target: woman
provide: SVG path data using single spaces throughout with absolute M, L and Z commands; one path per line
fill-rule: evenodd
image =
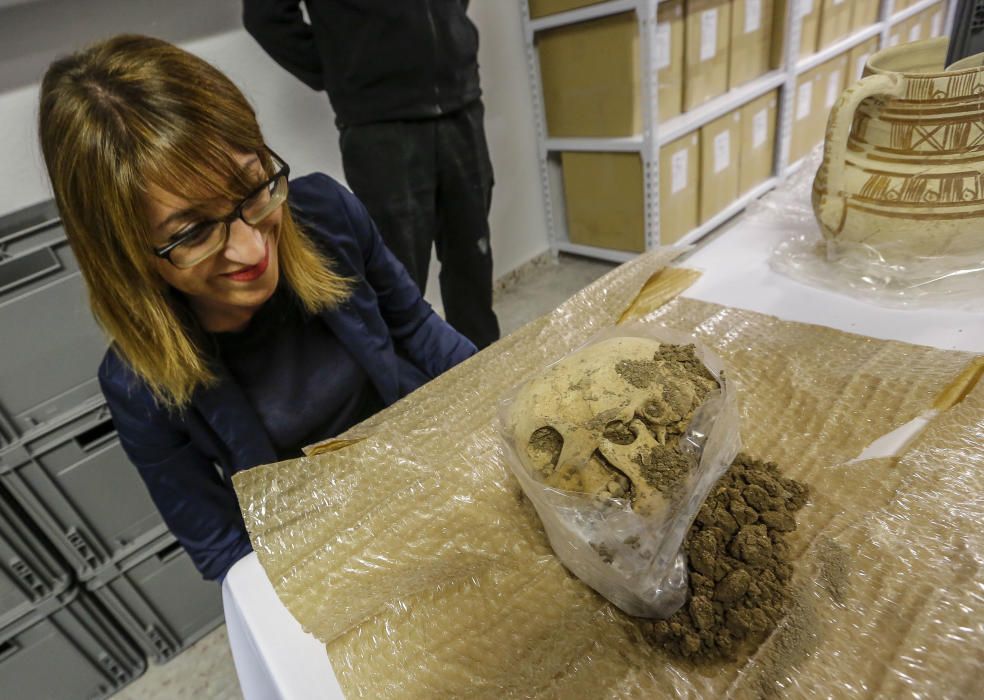
M 42 150 L 64 226 L 88 286 L 92 311 L 112 342 L 99 369 L 99 379 L 123 447 L 140 472 L 166 522 L 206 578 L 219 580 L 251 548 L 230 479 L 238 470 L 300 455 L 303 446 L 340 433 L 476 352 L 472 344 L 437 317 L 383 243 L 361 203 L 329 176 L 317 174 L 288 181 L 289 167 L 263 140 L 253 110 L 231 81 L 211 65 L 163 41 L 139 36 L 118 36 L 53 63 L 42 82 L 40 113 Z

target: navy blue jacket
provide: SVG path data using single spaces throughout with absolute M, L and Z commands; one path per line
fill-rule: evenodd
M 148 388 L 110 348 L 99 369 L 99 380 L 124 450 L 139 471 L 167 525 L 206 579 L 222 579 L 230 567 L 251 549 L 231 480 L 233 473 L 277 460 L 272 444 L 243 390 L 221 368 L 217 385 L 195 391 L 189 407 L 178 414 L 159 406 Z M 338 308 L 320 313 L 322 320 L 362 365 L 386 406 L 473 354 L 476 348 L 432 311 L 404 269 L 384 245 L 365 208 L 350 192 L 325 174 L 315 174 L 291 181 L 289 204 L 300 225 L 333 260 L 336 272 L 355 281 L 349 298 Z

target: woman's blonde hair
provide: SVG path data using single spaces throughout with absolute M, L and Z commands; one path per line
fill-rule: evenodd
M 223 73 L 201 59 L 166 42 L 145 36 L 121 35 L 99 43 L 51 64 L 41 86 L 39 132 L 44 158 L 67 235 L 87 284 L 92 311 L 122 359 L 143 379 L 161 404 L 177 409 L 187 404 L 196 388 L 216 382 L 214 368 L 204 348 L 202 331 L 185 303 L 162 280 L 156 269 L 146 203 L 151 185 L 200 203 L 221 197 L 235 203 L 256 187 L 236 159 L 237 153 L 257 153 L 270 176 L 274 166 L 266 148 L 254 112 L 242 93 Z M 277 245 L 281 276 L 310 314 L 335 305 L 348 295 L 349 282 L 331 271 L 330 262 L 302 232 L 285 206 Z

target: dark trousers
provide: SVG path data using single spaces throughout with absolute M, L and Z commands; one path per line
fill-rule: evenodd
M 390 250 L 403 263 L 423 294 L 426 287 L 432 242 L 441 265 L 439 280 L 446 320 L 481 349 L 499 338 L 498 321 L 492 309 L 492 259 L 488 216 L 494 179 L 483 127 L 484 107 L 479 100 L 456 112 L 431 119 L 375 123 L 342 128 L 340 142 L 345 176 L 351 189 L 365 205 Z

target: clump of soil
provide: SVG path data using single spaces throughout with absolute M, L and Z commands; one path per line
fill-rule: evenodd
M 809 491 L 806 485 L 780 476 L 777 465 L 739 455 L 705 500 L 683 544 L 687 556 L 690 588 L 687 603 L 667 620 L 640 621 L 644 637 L 673 655 L 701 662 L 735 658 L 752 653 L 774 628 L 785 613 L 792 570 L 785 538 L 796 526 L 794 515 L 806 502 Z
M 673 444 L 655 447 L 647 452 L 641 452 L 632 459 L 640 468 L 641 475 L 649 486 L 666 495 L 675 495 L 697 463 L 696 455 L 685 453 L 681 450 L 678 444 L 674 442 Z
M 656 352 L 652 361 L 622 360 L 616 366 L 616 372 L 629 383 L 637 388 L 645 389 L 652 385 L 656 380 L 665 375 L 668 363 L 676 368 L 675 372 L 703 378 L 715 382 L 714 378 L 697 356 L 694 344 L 680 345 L 666 343 L 661 345 Z

